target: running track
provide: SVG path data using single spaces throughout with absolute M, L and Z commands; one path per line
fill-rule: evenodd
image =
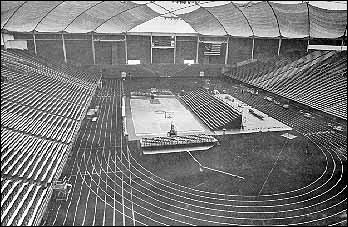
M 313 135 L 306 137 L 318 145 L 326 160 L 326 167 L 321 176 L 311 183 L 295 190 L 274 194 L 263 194 L 257 196 L 227 195 L 207 192 L 174 184 L 151 173 L 138 162 L 134 153 L 130 151 L 121 137 L 122 125 L 120 113 L 121 83 L 116 80 L 105 84 L 103 91 L 98 92 L 92 103 L 101 107 L 101 112 L 97 122 L 85 121 L 81 127 L 79 138 L 76 143 L 64 174 L 69 177 L 73 187 L 72 192 L 66 202 L 50 203 L 44 225 L 176 225 L 346 225 L 346 209 L 347 205 L 346 196 L 346 154 L 339 153 L 329 141 L 320 140 Z M 293 122 L 285 122 L 302 134 L 312 131 L 317 123 L 313 121 L 303 126 L 303 122 L 296 122 L 294 117 Z M 252 101 L 239 94 L 241 100 L 249 104 Z M 280 109 L 277 118 L 285 118 Z

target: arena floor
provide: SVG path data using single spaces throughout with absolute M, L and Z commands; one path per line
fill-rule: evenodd
M 224 131 L 220 130 L 212 131 L 196 116 L 188 109 L 174 96 L 168 97 L 156 98 L 156 104 L 152 104 L 149 97 L 141 96 L 137 96 L 135 97 L 126 97 L 126 121 L 128 137 L 129 141 L 139 140 L 140 138 L 145 137 L 166 136 L 172 122 L 173 122 L 176 128 L 178 135 L 206 134 L 217 135 L 229 134 L 252 133 L 274 131 L 287 131 L 292 130 L 292 128 L 281 122 L 267 115 L 262 121 L 248 112 L 246 114 L 246 120 L 244 123 L 244 128 L 235 129 L 231 129 Z M 170 117 L 166 116 L 170 113 Z
M 176 97 L 169 97 L 155 98 L 159 102 L 155 104 L 150 104 L 150 99 L 143 96 L 141 97 L 135 97 L 127 98 L 126 105 L 127 129 L 129 137 L 129 140 L 137 140 L 144 137 L 166 136 L 170 129 L 171 123 L 175 125 L 178 135 L 199 134 L 212 134 L 209 129 L 202 125 L 196 117 L 178 101 Z
M 97 123 L 84 119 L 79 136 L 63 173 L 73 186 L 72 192 L 65 201 L 57 201 L 54 193 L 46 214 L 41 225 L 111 225 L 115 226 L 128 225 L 346 225 L 346 156 L 319 142 L 311 143 L 302 134 L 319 122 L 292 117 L 294 130 L 289 132 L 297 137 L 291 140 L 281 136 L 284 132 L 274 132 L 218 136 L 221 145 L 205 151 L 152 155 L 141 155 L 134 142 L 127 143 L 121 137 L 122 126 L 121 121 L 120 94 L 97 96 L 93 99 L 93 105 L 99 105 L 101 109 Z M 200 169 L 194 158 L 206 166 L 232 174 L 243 176 L 243 180 L 218 172 Z M 121 88 L 116 80 L 108 83 L 117 91 Z M 247 95 L 239 94 L 239 98 L 249 103 Z M 280 108 L 279 114 L 291 114 Z M 301 121 L 297 126 L 296 119 Z

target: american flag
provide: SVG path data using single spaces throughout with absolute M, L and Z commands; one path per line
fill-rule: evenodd
M 209 56 L 219 56 L 221 53 L 220 48 L 221 50 L 221 43 L 205 43 L 205 46 L 204 55 Z

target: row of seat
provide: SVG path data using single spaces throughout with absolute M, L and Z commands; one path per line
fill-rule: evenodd
M 2 129 L 2 137 L 5 141 L 2 143 L 1 154 L 1 173 L 7 177 L 12 178 L 18 177 L 29 180 L 43 182 L 51 182 L 58 167 L 69 146 L 65 144 L 53 141 L 46 140 L 7 129 Z
M 82 102 L 78 105 L 65 100 L 52 97 L 48 96 L 43 93 L 37 92 L 33 90 L 24 87 L 16 86 L 14 83 L 11 87 L 6 85 L 2 86 L 2 102 L 12 104 L 16 106 L 23 105 L 28 107 L 64 117 L 71 118 L 77 120 L 80 118 L 84 107 Z M 88 101 L 86 100 L 83 102 L 85 103 Z
M 290 62 L 290 58 L 286 57 L 275 57 L 277 58 L 261 59 L 257 59 L 256 61 L 243 65 L 239 67 L 232 68 L 230 74 L 235 75 L 236 79 L 243 80 L 247 80 L 249 81 L 255 79 L 271 72 L 275 70 L 284 66 Z
M 28 182 L 24 182 L 17 180 L 13 180 L 1 178 L 1 191 L 2 195 L 1 206 L 1 226 L 8 226 L 12 225 L 17 226 L 23 225 L 24 226 L 30 226 L 34 224 L 35 219 L 35 215 L 40 208 L 42 202 L 48 194 L 48 189 L 39 185 Z
M 235 122 L 238 126 L 238 123 L 241 119 L 241 115 L 235 111 L 229 106 L 221 101 L 215 98 L 203 89 L 198 89 L 188 93 L 181 97 L 181 98 L 192 110 L 209 128 L 213 130 L 231 127 L 231 123 Z
M 71 143 L 74 134 L 77 127 L 78 122 L 74 121 L 70 119 L 61 117 L 54 115 L 48 114 L 21 106 L 17 113 L 9 112 L 5 110 L 1 110 L 2 118 L 2 126 L 23 133 L 32 135 L 50 140 L 58 141 L 64 143 Z
M 230 73 L 230 77 L 234 78 L 284 97 L 288 98 L 341 118 L 347 119 L 346 110 L 343 109 L 347 102 L 347 90 L 346 86 L 347 80 L 347 63 L 346 52 L 322 51 L 315 51 L 293 62 L 254 79 L 251 77 L 245 77 L 237 73 Z
M 59 98 L 65 99 L 72 102 L 78 102 L 85 97 L 91 94 L 92 90 L 80 88 L 76 86 L 66 83 L 57 80 L 49 77 L 45 77 L 45 76 L 32 71 L 28 72 L 19 73 L 11 69 L 2 68 L 1 73 L 6 77 L 10 78 L 10 82 L 11 82 L 23 87 L 28 87 L 39 92 L 46 93 Z
M 310 182 L 304 187 L 291 191 L 294 187 L 278 191 L 271 195 L 250 196 L 236 192 L 218 193 L 223 186 L 216 183 L 215 179 L 221 177 L 227 185 L 234 185 L 248 183 L 250 176 L 244 176 L 245 172 L 241 167 L 228 172 L 246 177 L 246 181 L 235 181 L 231 178 L 215 174 L 211 179 L 206 176 L 213 173 L 204 168 L 199 169 L 190 155 L 186 151 L 169 158 L 167 163 L 172 164 L 173 160 L 180 162 L 188 160 L 183 167 L 189 173 L 178 176 L 173 174 L 168 178 L 158 172 L 158 166 L 163 166 L 162 170 L 171 171 L 175 170 L 168 168 L 164 159 L 164 166 L 154 161 L 145 166 L 144 157 L 138 157 L 139 152 L 128 150 L 124 145 L 124 149 L 118 150 L 113 158 L 108 159 L 108 153 L 104 153 L 104 159 L 94 158 L 95 152 L 86 153 L 84 149 L 79 150 L 78 155 L 85 154 L 87 160 L 95 160 L 90 163 L 84 162 L 76 162 L 77 168 L 84 173 L 81 177 L 91 179 L 90 190 L 105 197 L 113 209 L 122 214 L 123 203 L 120 202 L 123 197 L 125 206 L 129 212 L 124 212 L 126 221 L 132 221 L 132 210 L 134 210 L 135 225 L 260 225 L 264 224 L 275 225 L 300 224 L 310 223 L 319 225 L 323 223 L 334 224 L 343 219 L 338 219 L 340 214 L 346 210 L 344 192 L 340 193 L 345 184 L 341 184 L 331 174 L 331 170 L 339 171 L 341 166 L 331 164 L 323 176 L 315 182 Z M 204 166 L 223 170 L 226 166 L 214 166 L 205 158 L 198 153 L 190 152 L 192 156 Z M 78 199 L 80 190 L 79 182 L 76 182 L 72 200 Z M 49 218 L 46 225 L 58 225 L 62 223 L 59 219 Z M 116 163 L 116 173 L 111 178 L 108 169 Z M 265 101 L 256 98 L 251 100 L 262 105 L 270 105 Z M 50 212 L 53 217 L 61 214 L 61 209 Z M 297 120 L 297 115 L 291 115 L 294 121 L 303 120 L 310 124 L 305 118 Z M 273 106 L 280 108 L 286 117 L 288 112 L 277 105 Z M 114 119 L 109 115 L 101 121 L 107 123 L 109 118 Z M 93 171 L 95 165 L 101 166 L 100 171 Z M 209 191 L 205 188 L 213 186 L 216 190 Z M 113 109 L 120 108 L 117 103 L 113 103 Z M 87 209 L 85 215 L 96 213 Z M 319 212 L 324 215 L 313 215 L 313 212 Z M 70 210 L 63 208 L 63 215 Z M 100 133 L 95 130 L 96 140 Z M 112 164 L 103 165 L 104 161 Z M 222 158 L 218 154 L 213 157 Z M 102 189 L 106 184 L 107 190 Z M 84 156 L 77 156 L 77 160 Z M 250 94 L 241 94 L 246 97 Z M 135 208 L 130 208 L 133 203 Z M 187 179 L 193 179 L 190 183 Z M 330 213 L 325 211 L 332 209 Z M 106 127 L 103 122 L 102 128 Z M 278 108 L 273 110 L 278 112 Z
M 115 192 L 120 195 L 122 189 L 125 188 L 122 195 L 126 203 L 133 202 L 136 224 L 178 225 L 190 225 L 228 224 L 237 225 L 244 224 L 249 225 L 276 224 L 280 225 L 309 223 L 322 224 L 321 220 L 333 223 L 338 221 L 329 215 L 341 214 L 346 208 L 341 202 L 345 201 L 344 191 L 340 191 L 345 185 L 338 178 L 338 172 L 336 177 L 332 177 L 331 173 L 339 171 L 341 166 L 337 167 L 338 163 L 328 165 L 325 174 L 315 182 L 311 182 L 301 188 L 292 191 L 285 189 L 272 195 L 248 196 L 237 194 L 230 195 L 207 192 L 204 187 L 193 187 L 206 180 L 202 180 L 190 187 L 181 186 L 177 182 L 163 178 L 150 167 L 146 168 L 143 163 L 131 156 L 136 153 L 123 151 L 117 153 L 117 168 L 122 174 L 118 173 L 115 180 L 116 186 L 113 186 L 114 191 L 106 191 L 106 197 L 113 198 Z M 266 113 L 271 116 L 279 115 L 279 121 L 285 121 L 295 128 L 305 132 L 327 130 L 324 126 L 305 118 L 300 114 L 290 112 L 277 105 L 270 104 L 260 96 L 254 96 L 244 93 L 235 97 L 250 105 L 255 102 Z M 310 215 L 314 212 L 325 212 L 334 206 L 331 213 L 325 213 L 327 219 Z M 191 153 L 194 158 L 208 166 L 197 154 Z M 102 184 L 115 181 L 109 177 L 106 182 L 101 178 Z M 132 179 L 132 184 L 128 183 L 130 174 Z M 90 170 L 91 174 L 93 167 L 84 167 Z M 132 218 L 129 213 L 125 218 Z M 115 208 L 121 211 L 121 206 Z M 181 157 L 190 154 L 184 153 Z M 325 143 L 330 143 L 328 138 Z M 330 151 L 335 151 L 333 146 Z M 129 166 L 128 160 L 132 160 Z M 327 148 L 324 153 L 328 154 Z M 102 168 L 102 172 L 107 170 Z
M 312 120 L 304 117 L 300 112 L 288 111 L 284 112 L 284 110 L 280 105 L 270 104 L 260 96 L 253 96 L 236 91 L 232 95 L 237 98 L 250 105 L 254 106 L 261 111 L 265 113 L 270 113 L 270 116 L 274 118 L 279 119 L 284 123 L 291 127 L 301 131 L 305 135 L 318 141 L 325 141 L 329 140 L 332 145 L 346 150 L 347 144 L 347 136 L 341 133 L 333 131 L 332 127 L 328 125 L 323 123 L 320 119 L 315 125 Z
M 78 69 L 74 69 L 74 67 L 69 66 L 65 64 L 56 64 L 43 58 L 39 57 L 33 55 L 28 52 L 19 50 L 11 49 L 10 49 L 6 52 L 10 52 L 11 54 L 19 56 L 21 59 L 31 63 L 39 67 L 47 67 L 48 69 L 52 69 L 56 71 L 62 75 L 62 73 L 66 75 L 68 79 L 72 79 L 84 83 L 93 85 L 94 84 L 99 80 L 99 76 L 97 74 L 85 72 L 80 68 Z M 69 74 L 70 75 L 74 75 L 74 78 L 70 78 Z
M 8 67 L 17 69 L 18 71 L 31 72 L 36 72 L 42 75 L 56 79 L 56 80 L 64 82 L 73 84 L 77 86 L 86 88 L 87 90 L 90 85 L 89 83 L 83 80 L 80 80 L 74 76 L 70 76 L 66 74 L 53 69 L 41 64 L 35 62 L 31 62 L 31 61 L 19 55 L 15 54 L 13 54 L 7 51 L 1 50 L 2 60 L 2 65 L 8 66 Z
M 81 123 L 97 87 L 97 76 L 80 73 L 77 70 L 55 65 L 21 51 L 1 50 L 1 72 L 2 76 L 1 91 L 1 170 L 2 178 L 1 225 L 33 225 L 37 223 L 52 191 L 51 184 L 57 178 L 68 155 L 75 137 L 76 137 Z
M 141 140 L 141 147 L 146 147 L 163 146 L 193 144 L 210 143 L 214 142 L 217 140 L 213 137 L 208 135 L 200 134 L 198 135 L 191 135 L 181 136 L 163 137 L 143 138 Z

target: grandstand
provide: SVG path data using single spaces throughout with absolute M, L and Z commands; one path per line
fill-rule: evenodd
M 1 1 L 1 225 L 47 226 L 58 225 L 110 225 L 114 226 L 161 225 L 289 225 L 347 226 L 347 3 L 343 1 L 309 1 L 287 2 L 265 1 L 50 1 Z
M 211 95 L 205 90 L 201 88 L 190 92 L 182 97 L 181 98 L 189 107 L 209 128 L 213 130 L 226 128 L 240 128 L 241 124 L 241 120 L 242 114 L 232 108 L 228 105 L 218 99 L 215 98 Z

